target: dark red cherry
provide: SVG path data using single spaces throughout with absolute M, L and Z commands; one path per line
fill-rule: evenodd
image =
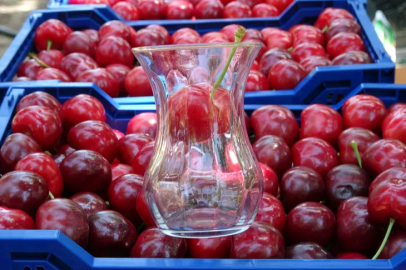
M 155 138 L 155 137 L 157 130 L 157 117 L 156 113 L 142 113 L 133 117 L 129 122 L 127 127 L 126 134 L 139 133 L 143 133 Z
M 382 252 L 379 257 L 379 259 L 389 259 L 396 255 L 397 254 L 405 248 L 406 248 L 406 232 L 393 232 L 389 237 L 389 238 Z
M 188 251 L 189 255 L 193 258 L 206 259 L 221 259 L 230 257 L 231 245 L 231 236 L 224 236 L 226 237 L 206 238 L 188 239 L 187 241 Z
M 220 0 L 202 0 L 198 2 L 198 3 L 195 7 L 193 12 L 194 16 L 198 19 L 212 19 L 221 18 L 223 17 L 223 13 L 224 7 Z
M 149 210 L 145 200 L 144 192 L 145 191 L 141 190 L 136 199 L 136 210 L 138 214 L 141 218 L 147 228 L 153 227 L 157 227 L 156 226 L 155 222 Z
M 302 65 L 306 72 L 308 74 L 317 67 L 328 66 L 332 65 L 331 61 L 326 58 L 327 57 L 319 56 L 308 56 L 308 57 L 304 59 L 299 63 Z
M 56 98 L 45 92 L 37 91 L 23 97 L 20 101 L 17 106 L 16 111 L 17 112 L 24 108 L 31 106 L 36 106 L 34 105 L 46 107 L 54 111 L 59 117 L 62 121 L 64 119 L 63 114 L 62 106 Z
M 49 66 L 55 68 L 60 68 L 60 64 L 63 58 L 64 58 L 64 54 L 61 51 L 57 50 L 43 50 L 38 53 L 37 56 L 40 60 Z
M 332 259 L 332 255 L 326 250 L 323 247 L 316 243 L 310 242 L 304 242 L 288 247 L 287 247 L 285 251 L 285 258 L 288 259 L 299 259 L 303 260 L 316 259 Z
M 63 50 L 66 55 L 76 52 L 85 54 L 90 56 L 93 57 L 95 53 L 95 45 L 91 38 L 85 33 L 80 31 L 76 31 L 69 34 L 69 35 L 65 40 L 63 46 Z
M 130 28 L 130 27 L 123 22 L 118 20 L 113 20 L 105 23 L 100 27 L 99 32 L 99 37 L 100 41 L 110 36 L 120 37 L 128 42 L 130 42 L 131 35 Z
M 278 9 L 275 7 L 271 5 L 263 3 L 262 3 L 255 5 L 252 9 L 252 16 L 255 17 L 275 17 L 279 16 L 280 13 Z
M 77 76 L 76 80 L 74 81 L 79 82 L 88 82 L 93 83 L 97 85 L 105 92 L 111 97 L 117 97 L 119 94 L 120 90 L 120 86 L 116 78 L 108 71 L 104 68 L 95 68 L 97 69 L 88 70 Z
M 239 1 L 233 1 L 229 3 L 224 7 L 223 16 L 223 18 L 248 18 L 252 16 L 252 13 L 250 7 L 246 4 L 243 3 Z
M 350 51 L 345 53 L 344 53 L 334 58 L 332 62 L 332 65 L 347 65 L 360 64 L 364 64 L 371 63 L 371 60 L 367 53 L 366 53 L 362 51 Z
M 87 219 L 94 214 L 101 211 L 108 210 L 108 208 L 105 202 L 101 197 L 94 193 L 88 192 L 82 192 L 76 194 L 69 199 L 77 203 L 81 208 Z
M 279 188 L 278 177 L 275 173 L 270 167 L 265 164 L 259 162 L 263 176 L 263 178 L 264 186 L 263 191 L 275 196 L 278 196 Z
M 259 91 L 268 90 L 269 88 L 269 83 L 267 78 L 264 74 L 259 71 L 253 70 L 252 69 L 249 73 L 246 85 L 245 91 L 248 92 L 255 91 Z
M 285 227 L 286 219 L 286 215 L 282 203 L 274 196 L 265 192 L 264 191 L 261 202 L 258 209 L 257 215 L 255 218 L 255 222 L 261 222 L 269 225 L 273 227 L 283 233 Z
M 127 41 L 117 36 L 109 36 L 102 39 L 101 40 L 97 48 L 95 56 L 97 63 L 101 66 L 107 66 L 111 64 L 122 64 L 132 68 L 133 65 L 134 57 L 131 51 L 131 47 Z
M 159 20 L 164 19 L 166 9 L 166 5 L 164 1 L 162 0 L 140 0 L 138 3 L 137 9 L 139 10 L 139 16 L 141 20 Z
M 124 84 L 126 92 L 131 96 L 152 96 L 153 94 L 151 86 L 148 77 L 142 67 L 138 66 L 139 67 L 135 67 L 130 71 L 129 71 L 125 79 Z
M 406 109 L 402 108 L 400 108 L 388 114 L 385 118 L 382 125 L 382 132 L 383 138 L 388 139 L 396 139 L 404 143 L 406 143 L 406 132 L 406 125 L 404 124 L 406 119 Z
M 334 20 L 342 18 L 346 18 L 354 21 L 354 17 L 346 10 L 342 8 L 336 8 L 328 7 L 321 12 L 316 22 L 315 21 L 315 26 L 321 30 L 325 28 L 326 26 L 329 27 Z
M 73 79 L 74 79 L 84 72 L 88 70 L 90 70 L 98 68 L 98 65 L 95 60 L 94 60 L 89 56 L 85 54 L 79 53 L 73 53 L 64 57 L 61 62 L 60 67 L 62 71 L 63 71 Z
M 146 144 L 153 141 L 153 138 L 146 134 L 138 133 L 134 133 L 136 134 L 128 134 L 124 137 L 119 140 L 118 147 L 117 158 L 123 163 L 128 165 L 132 165 L 134 157 Z
M 0 206 L 0 230 L 31 230 L 35 229 L 35 225 L 34 221 L 28 214 L 21 210 L 15 209 L 10 209 L 6 207 Z
M 46 80 L 59 80 L 62 82 L 71 82 L 72 80 L 66 73 L 58 69 L 54 68 L 47 68 L 38 72 L 36 79 L 37 81 Z
M 44 67 L 38 64 L 34 59 L 30 59 L 30 60 L 23 62 L 19 68 L 18 67 L 17 76 L 20 77 L 27 77 L 31 79 L 32 80 L 36 80 L 36 77 L 39 72 L 44 69 Z
M 326 49 L 329 55 L 334 58 L 335 57 L 344 53 L 351 51 L 365 51 L 366 49 L 362 39 L 358 34 L 345 32 L 342 32 L 337 34 L 330 39 L 327 44 Z
M 355 33 L 359 35 L 361 34 L 361 28 L 360 26 L 355 20 L 351 19 L 344 18 L 340 18 L 331 22 L 331 23 L 327 30 L 324 34 L 327 42 L 334 36 L 342 32 L 350 32 Z
M 292 59 L 291 55 L 287 50 L 279 48 L 272 48 L 263 54 L 260 61 L 259 65 L 259 69 L 262 73 L 266 75 L 268 74 L 270 69 L 280 60 Z
M 128 2 L 122 1 L 123 2 L 119 2 L 113 6 L 112 7 L 115 12 L 121 16 L 124 20 L 129 21 L 135 21 L 139 19 L 139 12 L 136 6 Z
M 336 256 L 336 259 L 367 259 L 369 258 L 359 253 L 352 252 L 348 252 L 346 253 L 341 253 Z
M 170 20 L 187 19 L 191 19 L 193 16 L 193 11 L 194 7 L 193 4 L 187 1 L 181 0 L 171 1 L 167 6 L 166 11 L 166 19 Z
M 315 43 L 304 42 L 299 44 L 295 46 L 291 53 L 293 60 L 294 60 L 300 63 L 302 61 L 311 56 L 319 56 L 326 57 L 326 54 L 324 49 L 322 45 Z
M 269 70 L 268 78 L 271 88 L 277 90 L 287 90 L 295 88 L 297 84 L 299 84 L 302 80 L 307 74 L 303 67 L 298 63 L 297 63 L 292 60 L 280 60 Z
M 149 164 L 153 155 L 155 143 L 155 141 L 152 141 L 145 145 L 134 157 L 132 166 L 133 168 L 134 173 L 144 176 L 145 173 L 149 166 Z
M 52 42 L 51 43 L 50 49 L 54 49 L 61 50 L 64 42 L 67 37 L 73 30 L 67 26 L 64 22 L 54 19 L 50 19 L 40 24 L 35 33 L 34 40 L 35 46 L 38 51 L 46 50 L 48 46 L 48 42 Z

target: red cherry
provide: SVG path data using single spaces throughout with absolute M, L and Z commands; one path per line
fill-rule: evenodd
M 165 44 L 169 44 L 170 42 L 170 37 L 169 33 L 166 29 L 166 28 L 160 25 L 153 24 L 146 26 L 146 29 L 154 29 L 159 31 L 164 35 L 165 39 Z
M 271 68 L 268 75 L 268 79 L 270 83 L 272 89 L 280 90 L 291 89 L 295 88 L 297 84 L 299 84 L 306 75 L 306 72 L 302 66 L 292 60 L 280 60 Z
M 307 107 L 302 111 L 301 116 L 301 122 L 300 137 L 301 139 L 310 137 L 314 137 L 322 139 L 336 147 L 338 138 L 343 129 L 343 122 L 342 118 L 339 113 L 330 107 L 326 105 L 322 104 L 314 104 Z
M 326 49 L 329 55 L 334 58 L 335 57 L 347 52 L 352 51 L 366 51 L 365 46 L 361 38 L 358 34 L 342 32 L 337 34 L 329 40 Z
M 125 83 L 124 85 L 125 79 L 130 70 L 130 68 L 124 65 L 120 64 L 112 64 L 107 66 L 106 65 L 106 70 L 112 75 L 119 84 L 120 92 L 119 91 L 119 96 L 126 96 L 128 95 L 125 89 Z
M 87 70 L 98 68 L 98 64 L 90 57 L 87 55 L 80 53 L 73 53 L 64 57 L 61 62 L 60 66 L 62 71 L 69 75 L 72 79 L 76 79 L 76 77 L 80 75 Z
M 316 22 L 315 21 L 315 26 L 321 30 L 325 28 L 326 26 L 329 27 L 333 21 L 337 19 L 344 18 L 352 20 L 354 20 L 354 18 L 347 10 L 340 8 L 329 8 L 331 7 L 324 9 L 320 14 Z
M 280 13 L 278 9 L 275 7 L 271 5 L 263 3 L 262 3 L 255 5 L 252 9 L 252 16 L 255 17 L 275 17 L 279 16 Z
M 64 53 L 67 55 L 76 52 L 85 54 L 90 56 L 93 57 L 95 53 L 95 47 L 94 43 L 87 34 L 79 31 L 75 31 L 70 34 L 69 35 L 65 40 L 63 47 Z
M 112 64 L 122 64 L 132 68 L 133 65 L 134 57 L 131 51 L 131 47 L 127 41 L 119 37 L 113 36 L 108 36 L 100 41 L 96 51 L 96 59 L 97 63 L 101 66 L 106 66 Z
M 248 18 L 252 16 L 252 14 L 251 10 L 249 6 L 239 1 L 233 1 L 231 2 L 225 6 L 223 13 L 223 18 Z
M 351 51 L 342 54 L 334 58 L 332 62 L 332 65 L 347 65 L 360 64 L 364 64 L 371 63 L 371 60 L 367 53 L 360 51 Z
M 91 40 L 93 43 L 95 48 L 96 48 L 99 42 L 99 34 L 97 30 L 91 29 L 86 29 L 81 31 L 83 32 L 88 35 L 88 36 Z
M 254 29 L 247 29 L 243 38 L 242 41 L 247 41 L 251 40 L 257 42 L 263 42 L 264 40 L 262 33 L 258 30 Z
M 302 60 L 300 63 L 302 65 L 306 72 L 307 75 L 317 67 L 325 66 L 329 66 L 332 65 L 331 61 L 326 58 L 326 57 L 314 55 L 313 56 L 309 56 Z
M 89 192 L 82 192 L 76 194 L 69 199 L 77 203 L 81 208 L 87 219 L 91 216 L 96 213 L 104 210 L 108 210 L 108 208 L 105 202 L 101 197 L 96 194 Z
M 313 26 L 307 25 L 300 24 L 302 25 L 297 25 L 293 27 L 289 30 L 293 37 L 293 46 L 295 47 L 303 43 L 316 43 L 322 46 L 324 46 L 324 36 L 321 30 Z
M 78 82 L 91 82 L 97 85 L 105 92 L 111 97 L 117 97 L 119 93 L 120 89 L 119 83 L 118 82 L 114 76 L 104 68 L 96 68 L 98 69 L 88 70 L 84 72 L 78 76 L 77 77 L 75 81 Z
M 187 241 L 189 255 L 193 258 L 206 259 L 217 259 L 228 258 L 230 257 L 231 243 L 231 236 L 225 236 L 225 237 L 188 239 Z
M 135 21 L 139 20 L 139 12 L 136 6 L 128 2 L 123 2 L 125 1 L 117 3 L 113 7 L 112 5 L 113 10 L 117 12 L 124 20 L 129 21 Z
M 326 57 L 326 54 L 323 47 L 320 45 L 321 44 L 304 42 L 305 43 L 300 43 L 299 45 L 295 46 L 291 53 L 293 59 L 299 63 L 308 57 L 313 56 L 319 56 Z
M 119 164 L 114 164 L 111 166 L 112 172 L 112 179 L 113 181 L 120 177 L 120 176 L 129 174 L 133 173 L 133 170 L 131 166 L 124 164 L 123 164 L 117 163 Z
M 361 254 L 357 253 L 347 252 L 349 253 L 342 253 L 337 255 L 336 258 L 337 259 L 358 259 L 356 260 L 361 259 L 368 259 L 367 257 Z
M 199 33 L 192 29 L 188 28 L 183 28 L 178 30 L 172 35 L 170 43 L 173 44 L 187 44 L 200 43 L 202 42 L 202 38 L 201 40 Z
M 289 211 L 301 203 L 308 202 L 319 202 L 325 200 L 325 190 L 326 190 L 323 179 L 321 175 L 315 171 L 309 168 L 302 166 L 297 166 L 299 167 L 294 167 L 285 172 L 281 180 L 280 185 L 280 192 L 281 200 L 287 211 Z
M 259 65 L 258 61 L 254 60 L 254 61 L 251 67 L 251 70 L 255 70 L 259 71 Z M 262 55 L 261 58 L 262 60 Z
M 165 15 L 166 7 L 165 2 L 161 0 L 140 0 L 137 7 L 139 11 L 139 15 L 141 20 L 157 20 L 164 19 Z
M 130 42 L 131 35 L 130 28 L 130 27 L 123 22 L 118 20 L 113 20 L 105 23 L 100 27 L 99 32 L 99 37 L 100 41 L 101 41 L 107 37 L 112 36 L 121 38 L 128 42 Z
M 138 195 L 141 191 L 143 187 L 143 177 L 135 174 L 127 174 L 121 176 L 113 181 L 110 185 L 108 191 L 108 196 L 111 208 L 117 211 L 129 220 L 136 226 L 139 226 L 142 222 L 135 208 L 136 204 L 136 199 Z
M 47 49 L 48 41 L 52 42 L 51 49 L 61 50 L 64 42 L 67 37 L 72 31 L 66 24 L 61 21 L 54 19 L 49 19 L 40 25 L 35 32 L 34 40 L 36 49 L 39 51 Z
M 32 230 L 35 228 L 35 224 L 32 218 L 27 214 L 23 211 L 16 209 L 10 209 L 6 207 L 0 206 L 0 230 Z
M 252 70 L 249 73 L 246 85 L 246 87 L 245 91 L 247 92 L 256 91 L 267 90 L 269 89 L 269 85 L 267 77 L 262 73 L 260 71 Z
M 32 79 L 28 77 L 17 77 L 13 79 L 13 81 L 18 82 L 28 81 L 32 81 Z
M 43 230 L 59 230 L 70 238 L 82 247 L 86 247 L 88 242 L 89 230 L 88 221 L 80 206 L 72 200 L 66 199 L 54 199 L 43 203 L 38 210 L 36 216 L 36 229 Z
M 261 222 L 269 225 L 283 233 L 285 227 L 286 215 L 282 203 L 274 196 L 265 192 L 264 191 L 261 202 L 259 206 L 257 215 L 255 218 L 255 222 Z
M 391 113 L 396 110 L 402 108 L 406 108 L 406 103 L 398 102 L 393 104 L 386 110 L 388 110 L 388 114 Z
M 220 0 L 202 0 L 198 2 L 198 3 L 195 7 L 194 11 L 193 12 L 194 16 L 198 19 L 209 19 L 222 18 L 223 14 L 224 7 Z
M 272 259 L 283 258 L 284 254 L 284 240 L 282 234 L 276 229 L 266 224 L 260 223 L 253 223 L 249 229 L 239 234 L 232 236 L 231 258 L 246 259 Z
M 345 32 L 349 33 L 354 33 L 360 35 L 361 33 L 361 28 L 360 26 L 355 20 L 346 18 L 340 18 L 331 22 L 330 26 L 329 26 L 327 31 L 325 33 L 325 37 L 327 42 L 334 36 L 339 33 Z
M 342 111 L 344 122 L 345 128 L 354 127 L 359 127 L 367 129 L 372 131 L 380 135 L 381 127 L 382 123 L 387 114 L 386 108 L 384 104 L 380 99 L 376 97 L 371 95 L 362 94 L 351 97 L 345 101 L 342 107 Z
M 308 138 L 302 139 L 295 144 L 292 149 L 293 162 L 295 166 L 303 166 L 308 167 L 314 170 L 324 177 L 328 172 L 331 169 L 337 166 L 338 162 L 336 150 L 328 143 L 322 139 L 310 137 L 312 138 Z
M 279 10 L 280 14 L 281 13 L 294 1 L 292 0 L 266 0 L 266 3 L 275 7 Z
M 18 68 L 17 75 L 19 77 L 27 77 L 31 79 L 32 80 L 36 80 L 36 77 L 39 72 L 45 68 L 41 66 L 33 59 L 32 59 L 22 63 L 20 67 Z
M 228 42 L 228 37 L 224 34 L 220 32 L 208 32 L 202 36 L 202 40 L 204 43 L 208 43 L 212 40 L 216 40 L 219 39 L 226 40 L 223 42 Z
M 54 68 L 47 68 L 38 72 L 37 77 L 36 75 L 36 80 L 40 81 L 41 80 L 59 80 L 63 82 L 70 82 L 72 81 L 70 77 L 64 72 L 58 69 Z
M 268 75 L 269 71 L 279 60 L 292 59 L 292 57 L 290 53 L 284 49 L 278 48 L 274 48 L 269 50 L 262 55 L 259 65 L 259 69 L 263 74 Z
M 134 67 L 127 75 L 124 82 L 127 93 L 131 96 L 152 96 L 152 90 L 148 77 L 145 72 L 141 66 L 137 66 L 139 67 Z
M 118 140 L 119 140 L 125 136 L 126 135 L 122 132 L 118 130 L 114 129 L 112 129 L 116 136 Z
M 148 143 L 153 141 L 153 138 L 148 135 L 139 133 L 137 134 L 127 134 L 126 136 L 119 140 L 117 158 L 123 163 L 128 165 L 132 165 L 133 163 L 134 156 Z
M 105 110 L 102 104 L 95 98 L 89 95 L 84 94 L 80 94 L 75 96 L 64 103 L 63 106 L 64 119 L 63 124 L 65 132 L 69 131 L 69 129 L 77 124 L 88 120 L 92 120 L 105 121 L 106 117 Z
M 18 112 L 14 117 L 12 123 L 12 131 L 15 133 L 21 133 L 26 134 L 33 138 L 41 147 L 44 150 L 50 149 L 58 144 L 62 136 L 62 123 L 58 115 L 56 114 L 50 109 L 46 107 L 38 106 L 31 106 L 23 109 Z
M 404 143 L 406 143 L 405 133 L 406 131 L 406 126 L 404 122 L 406 118 L 406 109 L 402 108 L 396 109 L 398 110 L 393 111 L 386 116 L 384 120 L 382 125 L 383 137 L 385 139 L 396 139 Z
M 259 163 L 263 175 L 263 179 L 264 185 L 263 192 L 269 193 L 270 194 L 274 196 L 278 196 L 279 188 L 278 177 L 275 173 L 270 167 L 265 164 L 261 163 Z
M 52 157 L 44 153 L 34 153 L 28 155 L 19 161 L 16 165 L 15 170 L 18 171 L 26 171 L 35 173 L 42 177 L 45 181 L 47 185 L 49 190 L 54 197 L 59 197 L 62 195 L 63 185 L 62 177 L 59 170 L 58 166 L 52 158 Z
M 146 227 L 148 228 L 152 227 L 156 227 L 156 225 L 149 211 L 147 204 L 146 204 L 143 190 L 141 190 L 136 199 L 136 210 L 139 215 L 143 221 Z
M 37 56 L 40 60 L 49 66 L 55 68 L 60 68 L 60 64 L 63 58 L 64 58 L 64 54 L 58 50 L 43 50 L 38 53 Z
M 18 112 L 24 108 L 31 106 L 36 106 L 34 105 L 46 107 L 50 109 L 56 113 L 60 118 L 62 121 L 64 118 L 63 113 L 62 106 L 56 98 L 45 92 L 37 91 L 23 97 L 19 103 L 18 104 L 16 110 L 16 112 Z
M 42 203 L 46 201 L 49 193 L 47 185 L 43 178 L 37 174 L 32 172 L 18 171 L 14 171 L 6 174 L 0 178 L 0 205 L 13 209 L 19 209 L 31 215 L 35 215 L 35 213 Z
M 285 253 L 285 258 L 288 259 L 299 259 L 303 260 L 316 259 L 332 259 L 332 255 L 321 246 L 318 244 L 310 242 L 305 242 L 303 243 L 296 244 L 294 245 L 286 248 Z
M 222 33 L 227 37 L 230 42 L 234 42 L 235 36 L 235 32 L 238 28 L 240 25 L 235 24 L 231 24 L 222 28 L 220 31 Z
M 186 255 L 187 249 L 187 244 L 185 239 L 173 237 L 166 235 L 160 230 L 156 228 L 149 228 L 140 234 L 136 242 L 131 251 L 131 257 L 148 258 L 182 258 Z
M 406 233 L 404 232 L 393 232 L 389 237 L 389 238 L 382 252 L 379 257 L 379 259 L 390 259 L 405 248 L 406 248 Z
M 183 0 L 176 0 L 171 2 L 167 5 L 166 12 L 166 19 L 171 20 L 187 19 L 191 19 L 193 15 L 193 8 L 194 10 L 193 4 L 187 1 Z
M 149 29 L 145 28 L 140 30 L 136 33 L 135 42 L 134 46 L 137 47 L 154 46 L 159 45 L 163 45 L 167 42 L 163 33 L 156 29 Z
M 155 138 L 157 127 L 157 117 L 156 113 L 142 113 L 133 117 L 129 122 L 127 128 L 126 134 L 139 133 L 143 133 Z
M 148 168 L 151 159 L 153 154 L 155 143 L 155 141 L 152 141 L 144 146 L 138 153 L 134 155 L 133 163 L 132 165 L 134 173 L 143 176 Z

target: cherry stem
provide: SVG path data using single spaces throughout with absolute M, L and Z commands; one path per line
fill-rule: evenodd
M 385 236 L 381 245 L 376 253 L 372 259 L 373 260 L 377 259 L 381 253 L 386 244 L 389 237 L 392 229 L 394 225 L 396 219 L 390 218 L 389 226 L 388 227 Z
M 107 206 L 111 206 L 110 205 L 109 201 L 105 201 L 105 203 Z
M 216 81 L 214 85 L 213 89 L 211 93 L 211 99 L 215 98 L 214 97 L 214 94 L 216 90 L 220 85 L 223 80 L 226 73 L 233 57 L 236 51 L 236 49 L 241 45 L 239 44 L 235 44 L 231 51 L 231 52 L 225 65 L 222 71 Z M 235 41 L 233 42 L 237 43 L 241 42 L 241 41 L 245 34 L 246 29 L 242 26 L 239 26 L 236 31 L 235 34 Z
M 45 63 L 38 58 L 35 54 L 36 53 L 29 53 L 29 57 L 33 59 L 41 66 L 46 68 L 50 68 L 50 66 Z
M 360 168 L 362 168 L 362 162 L 359 151 L 358 150 L 357 142 L 353 140 L 350 143 L 350 145 L 354 151 L 357 158 L 358 163 Z
M 328 26 L 326 26 L 320 31 L 323 33 L 324 33 L 328 30 Z
M 52 40 L 48 40 L 47 43 L 47 50 L 48 52 L 51 48 L 52 44 Z
M 53 194 L 49 191 L 49 196 L 51 199 L 55 199 L 54 198 Z

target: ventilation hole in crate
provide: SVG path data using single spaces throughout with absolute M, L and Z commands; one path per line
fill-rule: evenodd
M 30 270 L 32 269 L 28 266 L 25 266 L 23 270 Z
M 342 93 L 339 93 L 336 98 L 335 104 L 339 103 L 344 97 Z
M 36 269 L 37 270 L 45 270 L 45 268 L 41 266 L 37 266 Z

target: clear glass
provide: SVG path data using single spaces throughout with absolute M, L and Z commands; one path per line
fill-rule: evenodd
M 159 46 L 134 48 L 133 52 L 147 74 L 154 93 L 158 116 L 158 128 L 154 153 L 144 179 L 145 196 L 149 209 L 159 228 L 166 234 L 178 237 L 194 238 L 223 236 L 239 233 L 249 228 L 255 217 L 261 199 L 263 186 L 262 173 L 254 154 L 246 131 L 244 117 L 244 94 L 248 73 L 261 45 L 256 43 L 218 43 Z M 234 44 L 239 44 L 222 82 L 211 98 L 211 93 L 216 80 L 224 68 Z

